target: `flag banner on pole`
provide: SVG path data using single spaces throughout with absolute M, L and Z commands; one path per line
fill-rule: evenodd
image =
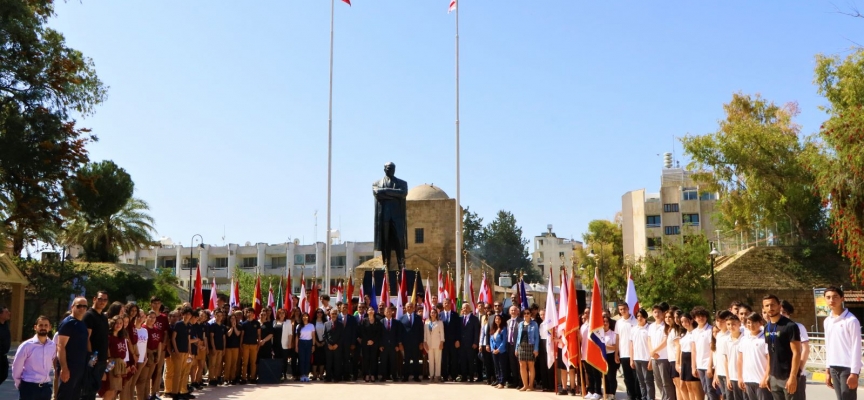
M 365 294 L 362 279 L 361 282 L 358 299 L 358 303 L 361 304 L 365 304 Z M 373 285 L 374 283 L 374 278 L 373 280 Z
M 605 358 L 606 351 L 605 344 L 602 339 L 604 334 L 603 309 L 601 302 L 600 290 L 597 277 L 597 270 L 595 267 L 595 275 L 593 285 L 589 319 L 588 321 L 589 337 L 587 345 L 586 362 L 605 375 L 609 369 Z
M 438 301 L 441 302 L 446 298 L 446 290 L 444 282 L 444 279 L 440 268 L 439 266 L 437 275 Z
M 233 282 L 233 293 L 237 308 L 242 307 L 242 302 L 240 296 L 240 284 L 238 279 L 237 281 Z
M 319 289 L 317 281 L 317 277 L 318 276 L 314 277 L 309 289 L 310 291 L 308 295 L 308 299 L 310 311 L 309 310 L 310 315 L 315 312 L 320 308 L 319 293 Z
M 562 349 L 562 360 L 569 371 L 570 365 L 568 338 L 566 332 L 567 328 L 566 323 L 567 323 L 570 294 L 569 278 L 567 276 L 566 270 L 561 269 L 558 311 L 557 312 L 558 317 L 556 335 L 559 340 L 558 348 Z
M 430 311 L 433 306 L 431 296 L 431 290 L 428 288 L 431 288 L 430 283 L 427 276 L 426 288 L 424 298 L 424 305 L 423 318 L 426 322 L 429 318 Z
M 472 276 L 466 268 L 467 282 L 465 300 L 470 305 L 472 313 L 476 312 L 477 308 L 476 307 L 476 303 L 474 295 L 473 280 Z
M 417 301 L 417 293 L 419 277 L 419 272 L 418 272 L 416 273 L 415 274 L 415 279 L 413 287 L 411 296 L 409 300 L 410 303 L 415 305 L 416 307 Z
M 477 298 L 477 302 L 483 302 L 488 305 L 488 304 L 492 303 L 492 299 L 491 294 L 489 290 L 486 272 L 484 271 L 480 285 L 480 289 Z
M 370 303 L 370 307 L 377 312 L 379 308 L 378 304 L 377 297 L 378 296 L 375 288 L 375 282 L 374 273 L 373 271 L 371 278 L 371 286 Z M 386 273 L 385 276 L 386 278 Z
M 282 283 L 282 278 L 280 275 L 280 280 L 278 286 L 277 284 L 278 289 L 277 294 L 275 299 L 276 303 L 280 305 L 280 306 L 284 304 L 283 289 L 284 287 Z M 275 305 L 274 308 L 273 306 L 275 313 Z M 274 319 L 275 321 L 275 316 Z
M 405 304 L 408 300 L 407 295 L 407 277 L 406 270 L 403 266 L 401 273 L 401 278 L 399 288 L 399 295 L 401 299 L 401 304 Z
M 337 285 L 335 299 L 333 299 L 333 303 L 335 304 L 343 301 L 343 293 L 342 282 L 340 281 Z
M 293 296 L 292 289 L 293 291 L 291 273 L 289 269 L 287 276 L 285 287 L 285 295 L 283 303 L 283 308 L 286 309 L 287 314 L 289 317 L 292 313 L 294 306 Z
M 553 275 L 550 267 L 550 274 L 548 279 L 545 318 L 543 322 L 543 327 L 547 332 L 549 336 L 546 343 L 547 349 L 547 364 L 549 368 L 553 367 L 556 357 L 555 341 L 551 339 L 555 338 L 558 319 L 554 295 L 553 284 Z
M 304 275 L 301 271 L 301 281 L 300 290 L 298 298 L 298 302 L 299 302 L 298 306 L 300 309 L 301 313 L 309 313 L 309 305 L 308 300 L 306 294 L 306 284 Z
M 456 10 L 457 6 L 457 0 L 450 0 L 448 11 L 448 14 Z
M 353 312 L 353 293 L 354 291 L 353 276 L 349 276 L 349 279 L 347 285 L 347 292 L 345 304 L 347 310 L 346 315 L 351 315 Z
M 382 283 L 381 296 L 380 294 L 381 300 L 381 304 L 385 307 L 390 307 L 390 294 L 388 278 L 388 274 L 386 270 L 384 272 L 384 278 Z
M 625 297 L 625 301 L 630 309 L 630 314 L 635 316 L 640 307 L 639 301 L 637 296 L 634 282 L 628 269 L 628 277 L 626 293 Z
M 204 307 L 203 297 L 203 293 L 202 280 L 200 272 L 200 264 L 196 268 L 196 274 L 192 305 L 193 309 L 200 308 Z
M 350 6 L 351 6 L 351 1 L 349 0 L 342 0 L 342 1 Z
M 578 307 L 577 298 L 575 290 L 575 280 L 571 276 L 567 283 L 568 297 L 568 302 L 566 312 L 566 320 L 564 334 L 567 346 L 566 350 L 570 366 L 580 366 L 582 356 L 581 351 L 581 334 L 580 330 L 581 322 L 581 313 Z
M 269 285 L 268 292 L 268 298 L 267 305 L 271 312 L 273 320 L 275 320 L 276 308 L 276 304 L 274 296 L 274 294 L 272 286 L 272 281 Z
M 215 278 L 211 281 L 211 288 L 209 305 L 208 309 L 212 311 L 215 311 L 217 307 L 217 301 L 218 297 L 216 281 Z
M 519 290 L 521 306 L 522 310 L 526 310 L 530 308 L 528 301 L 526 289 L 524 280 L 524 276 L 520 276 L 520 279 Z
M 259 316 L 261 311 L 263 307 L 263 301 L 260 282 L 260 275 L 256 275 L 256 285 L 254 290 L 253 301 L 253 307 L 256 318 Z

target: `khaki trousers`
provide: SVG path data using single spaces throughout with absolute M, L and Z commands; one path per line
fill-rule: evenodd
M 231 382 L 237 379 L 238 363 L 240 348 L 226 348 L 223 353 L 224 363 L 224 381 Z
M 188 393 L 187 384 L 188 384 L 189 372 L 191 365 L 188 361 L 188 353 L 174 353 L 171 358 L 172 358 L 174 378 L 173 379 L 173 388 L 171 393 L 175 393 L 184 394 Z
M 241 380 L 252 380 L 257 378 L 257 362 L 258 344 L 241 344 L 241 358 L 242 362 L 241 373 Z
M 208 382 L 216 382 L 221 377 L 222 373 L 223 350 L 210 350 L 210 357 L 208 369 Z
M 154 368 L 159 368 L 164 366 L 164 375 L 165 373 L 164 382 L 164 393 L 173 393 L 172 391 L 174 388 L 174 368 L 173 357 L 169 356 L 164 358 L 163 366 L 158 365 Z M 151 392 L 158 392 L 159 388 L 158 384 L 151 387 Z M 162 380 L 161 373 L 158 380 Z
M 159 392 L 160 386 L 163 380 L 163 374 L 166 364 L 165 352 L 163 347 L 160 343 L 159 349 L 155 351 L 156 355 L 152 369 L 152 381 L 150 385 L 150 394 L 155 395 Z M 171 385 L 170 387 L 166 381 L 165 390 L 166 392 L 170 392 Z

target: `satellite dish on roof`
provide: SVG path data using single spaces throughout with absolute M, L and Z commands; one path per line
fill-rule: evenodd
M 164 237 L 161 237 L 159 241 L 161 245 L 165 246 L 169 246 L 173 245 L 173 242 L 171 238 L 163 236 Z
M 300 244 L 300 240 L 295 238 L 293 242 L 295 245 L 299 245 Z
M 251 246 L 251 242 L 247 241 L 245 242 L 245 246 Z

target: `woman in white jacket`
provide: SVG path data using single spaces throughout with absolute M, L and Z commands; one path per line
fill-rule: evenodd
M 285 361 L 283 361 L 283 377 L 287 380 L 287 375 L 291 375 L 292 377 L 296 377 L 296 372 L 293 368 L 289 367 L 288 359 L 295 360 L 296 358 L 296 352 L 294 348 L 294 341 L 295 321 L 293 316 L 299 313 L 297 308 L 295 308 L 292 313 L 292 318 L 286 318 L 282 323 L 282 327 L 281 342 Z M 291 364 L 297 364 L 295 362 Z
M 434 306 L 430 311 L 429 320 L 426 322 L 424 332 L 424 347 L 428 355 L 430 380 L 432 382 L 440 382 L 441 372 L 441 356 L 444 344 L 444 327 L 442 322 L 438 318 L 439 314 L 437 309 Z

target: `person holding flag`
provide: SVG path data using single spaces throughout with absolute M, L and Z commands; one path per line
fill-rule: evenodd
M 597 275 L 596 268 L 592 292 L 590 311 L 587 322 L 587 329 L 588 335 L 585 346 L 586 350 L 585 362 L 596 370 L 589 378 L 589 392 L 593 392 L 593 396 L 588 398 L 599 399 L 602 397 L 602 383 L 603 377 L 608 373 L 608 365 L 606 361 L 606 352 L 604 340 L 605 335 L 601 295 Z
M 618 303 L 619 318 L 616 323 L 614 330 L 618 336 L 620 344 L 618 348 L 618 357 L 616 361 L 620 364 L 628 397 L 634 399 L 642 399 L 641 393 L 634 369 L 631 366 L 631 347 L 629 344 L 633 329 L 637 324 L 637 320 L 631 313 L 631 308 L 628 301 Z M 632 284 L 632 278 L 628 284 L 628 298 L 630 298 L 630 292 L 629 285 Z M 633 291 L 635 298 L 635 288 Z

